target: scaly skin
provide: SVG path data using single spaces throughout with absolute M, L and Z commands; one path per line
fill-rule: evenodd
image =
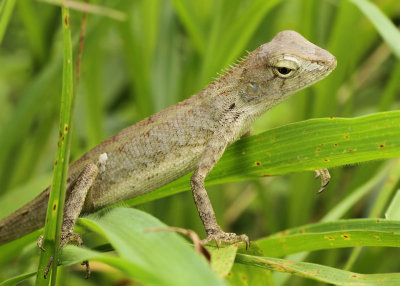
M 217 224 L 213 210 L 204 186 L 204 180 L 228 146 L 249 131 L 253 122 L 262 114 L 294 93 L 326 77 L 336 66 L 336 59 L 328 52 L 309 42 L 296 32 L 285 31 L 280 33 L 270 42 L 249 53 L 247 57 L 202 91 L 188 99 L 151 116 L 136 124 L 125 129 L 101 143 L 91 150 L 70 166 L 67 184 L 67 202 L 74 190 L 77 181 L 82 180 L 82 171 L 89 165 L 96 167 L 86 189 L 90 189 L 90 197 L 76 214 L 92 212 L 105 206 L 150 192 L 194 170 L 191 182 L 193 196 L 207 234 L 206 242 L 211 240 L 220 241 L 248 240 L 245 235 L 240 236 L 224 233 Z M 0 221 L 0 245 L 39 228 L 44 225 L 49 193 L 49 187 L 31 202 L 4 219 Z M 71 218 L 69 230 L 76 222 Z M 65 214 L 72 211 L 66 207 Z

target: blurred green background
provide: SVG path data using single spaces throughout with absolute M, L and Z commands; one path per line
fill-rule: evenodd
M 314 43 L 330 51 L 337 58 L 338 67 L 328 78 L 272 109 L 255 123 L 255 133 L 285 124 L 310 118 L 331 117 L 353 117 L 381 111 L 398 109 L 400 101 L 400 63 L 366 16 L 352 2 L 345 0 L 255 0 L 251 1 L 213 0 L 192 1 L 188 0 L 137 0 L 127 1 L 90 1 L 95 4 L 121 11 L 125 16 L 125 20 L 114 19 L 109 11 L 105 16 L 89 13 L 83 55 L 79 90 L 74 118 L 71 160 L 75 160 L 92 147 L 122 129 L 150 115 L 197 93 L 216 77 L 218 72 L 251 50 L 270 40 L 281 30 L 295 30 Z M 62 52 L 61 13 L 60 7 L 37 1 L 20 0 L 16 2 L 0 48 L 0 218 L 5 216 L 32 198 L 49 184 L 55 156 L 62 75 Z M 323 195 L 315 195 L 320 183 L 311 172 L 208 187 L 208 191 L 218 219 L 224 230 L 245 233 L 255 239 L 292 227 L 318 221 L 337 204 L 381 170 L 383 162 L 373 162 L 331 170 L 332 181 Z M 193 229 L 203 237 L 204 233 L 190 191 L 174 196 L 138 206 L 169 225 Z M 399 251 L 387 248 L 364 248 L 351 270 L 366 273 L 393 272 L 400 271 Z M 352 249 L 314 251 L 307 261 L 343 268 Z M 367 217 L 381 189 L 377 185 L 353 207 L 346 217 Z M 396 25 L 400 25 L 400 0 L 378 0 L 374 2 Z M 82 18 L 81 12 L 71 10 L 72 35 L 76 60 L 80 25 Z M 286 285 L 313 285 L 318 283 L 293 277 Z M 4 266 L 6 275 L 17 271 Z M 27 263 L 19 268 L 35 267 Z

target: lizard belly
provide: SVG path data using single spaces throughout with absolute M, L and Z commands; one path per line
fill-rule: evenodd
M 134 161 L 130 164 L 117 168 L 113 167 L 111 171 L 100 173 L 93 187 L 93 200 L 95 209 L 120 201 L 139 196 L 152 191 L 177 179 L 195 169 L 201 155 L 204 150 L 205 146 L 199 146 L 195 148 L 191 147 L 181 148 L 165 155 L 163 161 L 148 161 L 146 166 L 141 166 Z M 105 169 L 107 171 L 107 162 Z

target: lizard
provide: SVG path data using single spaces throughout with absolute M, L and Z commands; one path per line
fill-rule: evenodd
M 238 241 L 249 243 L 248 236 L 224 232 L 218 224 L 204 184 L 205 179 L 230 144 L 249 133 L 255 120 L 268 110 L 298 91 L 324 78 L 334 70 L 337 63 L 335 57 L 327 51 L 311 43 L 295 31 L 281 31 L 269 42 L 260 46 L 234 65 L 226 72 L 197 94 L 175 105 L 165 109 L 123 130 L 99 144 L 70 165 L 67 178 L 66 197 L 61 235 L 61 246 L 75 239 L 80 239 L 73 231 L 75 223 L 79 215 L 93 212 L 115 203 L 150 192 L 194 170 L 190 180 L 193 197 L 207 236 L 202 242 L 207 243 L 211 241 L 232 243 Z M 42 227 L 45 222 L 46 212 L 50 191 L 50 186 L 33 200 L 0 221 L 0 245 L 6 243 Z M 329 181 L 329 174 L 326 169 L 317 172 L 322 178 L 322 189 Z

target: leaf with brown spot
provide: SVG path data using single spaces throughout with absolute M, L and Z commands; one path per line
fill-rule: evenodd
M 269 270 L 277 271 L 326 283 L 337 285 L 363 285 L 367 286 L 384 285 L 400 285 L 400 273 L 368 274 L 362 274 L 356 273 L 322 265 L 304 262 L 295 262 L 277 258 L 253 256 L 251 255 L 237 254 L 237 262 L 245 265 L 262 268 Z
M 221 159 L 205 180 L 206 186 L 228 182 L 247 180 L 267 174 L 272 176 L 342 166 L 375 160 L 400 157 L 400 111 L 392 111 L 372 114 L 362 117 L 346 119 L 342 118 L 326 119 L 314 119 L 295 123 L 276 128 L 257 135 L 244 138 L 228 147 Z M 190 180 L 191 172 L 181 178 L 157 190 L 126 201 L 127 205 L 134 205 L 181 192 L 190 189 Z M 385 148 L 377 148 L 381 142 L 386 142 Z M 371 129 L 372 124 L 376 125 L 376 129 Z M 265 162 L 265 163 L 258 165 L 254 162 Z M 364 140 L 367 135 L 369 140 Z M 324 149 L 320 148 L 323 143 Z M 316 149 L 320 150 L 317 154 Z M 351 134 L 347 133 L 351 130 Z

